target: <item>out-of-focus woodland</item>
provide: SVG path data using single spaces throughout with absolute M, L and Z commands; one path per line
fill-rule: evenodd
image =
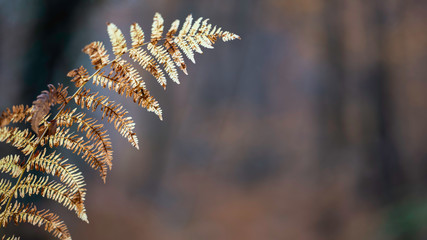
M 164 109 L 164 121 L 122 98 L 114 96 L 115 100 L 124 102 L 136 122 L 142 149 L 137 151 L 111 130 L 114 152 L 114 166 L 104 185 L 97 173 L 81 162 L 88 188 L 87 207 L 90 224 L 83 223 L 72 213 L 52 201 L 36 199 L 37 205 L 58 212 L 66 222 L 74 239 L 216 239 L 301 239 L 338 239 L 427 239 L 427 2 L 406 0 L 143 0 L 110 1 L 54 0 L 3 1 L 0 6 L 0 109 L 17 104 L 30 104 L 48 83 L 65 83 L 70 86 L 66 72 L 81 65 L 90 66 L 89 59 L 80 50 L 88 43 L 101 39 L 110 48 L 105 22 L 113 22 L 127 34 L 130 23 L 138 22 L 149 35 L 154 12 L 164 15 L 166 27 L 175 19 L 184 20 L 187 15 L 210 18 L 212 22 L 240 35 L 243 40 L 216 44 L 214 49 L 196 57 L 196 65 L 189 64 L 189 76 L 181 76 L 181 85 L 171 84 L 165 92 L 148 73 L 143 76 L 150 90 Z M 0 231 L 17 232 L 25 239 L 46 239 L 50 235 L 37 228 L 22 223 L 18 228 L 12 225 Z M 17 151 L 1 143 L 0 152 L 2 156 Z M 72 156 L 64 149 L 64 156 Z

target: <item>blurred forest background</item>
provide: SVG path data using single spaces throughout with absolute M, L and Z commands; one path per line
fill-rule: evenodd
M 248 240 L 271 239 L 325 240 L 360 239 L 427 239 L 427 1 L 407 0 L 124 0 L 18 0 L 12 1 L 0 0 L 0 109 L 17 104 L 30 104 L 48 83 L 69 83 L 66 72 L 81 65 L 90 68 L 88 57 L 80 51 L 87 44 L 96 40 L 104 41 L 110 50 L 105 22 L 114 22 L 128 37 L 130 23 L 138 22 L 149 35 L 154 12 L 160 12 L 165 19 L 166 28 L 175 19 L 184 20 L 187 15 L 210 18 L 210 22 L 240 35 L 243 40 L 226 43 L 218 42 L 214 49 L 196 57 L 196 65 L 189 64 L 189 76 L 181 76 L 181 85 L 170 84 L 165 92 L 148 73 L 143 76 L 150 90 L 163 107 L 165 120 L 161 123 L 156 116 L 119 97 L 113 98 L 124 102 L 137 124 L 137 133 L 141 140 L 142 150 L 137 151 L 113 131 L 114 166 L 104 185 L 96 172 L 81 163 L 87 183 L 87 208 L 90 224 L 83 223 L 72 213 L 54 202 L 38 199 L 36 205 L 57 211 L 67 224 L 74 239 L 183 239 L 244 239 Z M 23 239 L 46 239 L 51 237 L 41 229 L 23 223 L 18 227 L 11 225 L 0 231 L 19 232 Z M 1 157 L 14 150 L 1 143 L 0 149 Z

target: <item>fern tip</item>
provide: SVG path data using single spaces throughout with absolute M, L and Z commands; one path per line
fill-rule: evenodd
M 89 224 L 88 216 L 87 216 L 86 212 L 82 212 L 79 216 L 80 219 L 85 222 Z

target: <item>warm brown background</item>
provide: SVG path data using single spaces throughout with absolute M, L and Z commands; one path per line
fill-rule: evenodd
M 127 35 L 130 23 L 139 22 L 149 35 L 153 15 L 157 11 L 163 14 L 167 28 L 174 19 L 184 20 L 187 14 L 210 18 L 212 22 L 242 36 L 242 40 L 228 43 L 217 42 L 214 49 L 196 57 L 197 65 L 189 65 L 189 76 L 181 76 L 182 85 L 170 84 L 166 92 L 148 74 L 144 75 L 150 89 L 163 107 L 165 121 L 159 122 L 155 115 L 123 100 L 137 123 L 137 132 L 141 140 L 142 150 L 138 152 L 111 130 L 115 154 L 114 167 L 104 185 L 95 172 L 82 165 L 88 185 L 87 206 L 90 224 L 79 221 L 75 215 L 54 202 L 32 198 L 39 205 L 59 212 L 70 228 L 73 239 L 172 239 L 235 240 L 283 239 L 314 240 L 427 239 L 427 1 L 408 0 L 189 0 L 63 1 L 19 0 L 0 2 L 0 108 L 31 102 L 48 83 L 68 83 L 66 72 L 81 65 L 90 66 L 87 57 L 79 50 L 87 43 L 98 39 L 108 43 L 105 22 L 115 22 Z M 25 239 L 46 239 L 50 236 L 40 229 L 23 224 L 18 227 L 10 226 L 5 230 L 18 233 Z M 4 144 L 0 144 L 1 157 L 12 151 Z

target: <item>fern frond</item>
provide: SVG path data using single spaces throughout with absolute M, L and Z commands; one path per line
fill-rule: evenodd
M 103 124 L 97 124 L 97 120 L 90 118 L 85 118 L 86 114 L 82 113 L 76 113 L 77 109 L 72 110 L 68 109 L 62 112 L 57 118 L 56 122 L 58 126 L 70 127 L 74 124 L 77 124 L 77 130 L 81 131 L 86 133 L 86 137 L 91 141 L 95 142 L 94 146 L 98 149 L 104 153 L 104 157 L 110 170 L 112 166 L 112 147 L 111 142 L 106 130 L 103 128 Z
M 126 40 L 125 39 L 122 32 L 121 31 L 116 25 L 112 23 L 107 23 L 108 27 L 107 29 L 109 37 L 113 47 L 113 51 L 116 56 L 120 56 L 127 52 Z
M 138 23 L 133 23 L 130 28 L 130 32 L 132 41 L 132 48 L 137 48 L 143 45 L 144 45 L 144 33 L 142 29 Z
M 0 206 L 2 206 L 4 201 L 3 200 L 8 196 L 10 191 L 12 187 L 12 183 L 9 180 L 5 179 L 1 179 L 0 182 Z
M 151 42 L 149 42 L 153 45 L 156 45 L 159 40 L 161 40 L 163 32 L 164 26 L 164 20 L 160 13 L 155 13 L 153 20 L 151 31 Z
M 132 47 L 129 51 L 129 55 L 134 61 L 139 63 L 144 69 L 154 76 L 161 85 L 166 89 L 166 79 L 163 72 L 160 68 L 156 62 L 145 50 L 139 47 L 144 46 L 144 33 L 141 27 L 137 23 L 133 23 L 130 30 L 132 41 Z
M 104 67 L 108 64 L 109 60 L 109 55 L 108 55 L 103 43 L 99 41 L 95 41 L 97 42 L 91 42 L 93 43 L 87 45 L 83 48 L 83 52 L 89 55 L 91 62 L 95 69 L 100 69 Z
M 3 235 L 2 240 L 20 240 L 20 237 L 16 237 L 14 236 L 5 238 L 7 237 L 5 235 L 4 237 Z
M 6 173 L 10 173 L 10 175 L 14 178 L 15 178 L 19 177 L 22 173 L 24 169 L 23 168 L 19 162 L 20 158 L 19 155 L 9 155 L 0 159 L 0 172 Z
M 177 38 L 174 38 L 174 41 L 177 45 L 184 53 L 188 59 L 190 59 L 194 64 L 195 62 L 193 49 L 188 45 L 187 41 L 184 40 L 184 38 L 179 37 L 175 37 Z
M 68 71 L 67 77 L 72 77 L 74 78 L 70 81 L 73 82 L 74 82 L 76 87 L 78 87 L 78 88 L 86 84 L 86 83 L 89 79 L 89 75 L 86 69 L 82 66 L 80 68 L 72 70 L 69 73 Z
M 20 237 L 16 237 L 14 236 L 5 238 L 7 237 L 5 235 L 4 237 L 3 235 L 2 240 L 20 240 Z
M 138 143 L 138 139 L 136 135 L 133 130 L 135 125 L 131 117 L 126 116 L 128 112 L 119 104 L 108 100 L 108 97 L 102 96 L 98 96 L 97 97 L 98 93 L 90 93 L 90 89 L 85 89 L 74 97 L 75 102 L 83 108 L 90 109 L 88 110 L 95 111 L 99 106 L 102 113 L 102 118 L 106 117 L 109 122 L 113 123 L 118 132 L 124 137 L 135 147 L 139 149 Z
M 22 197 L 34 195 L 40 195 L 46 198 L 51 199 L 61 204 L 71 210 L 75 211 L 79 218 L 86 222 L 88 222 L 86 211 L 84 205 L 84 196 L 78 194 L 74 194 L 69 191 L 68 187 L 59 183 L 53 181 L 49 181 L 49 177 L 39 177 L 32 174 L 28 174 L 21 182 L 18 186 L 14 197 L 17 198 L 18 196 Z
M 203 52 L 195 40 L 191 35 L 191 32 L 189 35 L 190 30 L 194 28 L 192 24 L 193 19 L 192 14 L 188 15 L 183 25 L 183 26 L 175 40 L 178 45 L 178 42 L 182 42 L 180 43 L 185 46 L 185 45 L 182 43 L 187 42 L 189 47 L 191 48 L 191 51 L 187 48 L 183 48 L 181 49 L 185 52 L 195 52 L 194 51 L 199 53 L 202 54 Z
M 61 83 L 56 89 L 51 83 L 48 86 L 49 89 L 42 92 L 33 103 L 32 112 L 32 117 L 31 124 L 32 128 L 35 133 L 39 134 L 39 126 L 45 117 L 50 111 L 50 107 L 56 104 L 60 104 L 66 102 L 67 96 L 67 87 L 64 88 Z
M 100 175 L 105 183 L 106 178 L 107 170 L 108 163 L 104 157 L 104 153 L 99 149 L 95 146 L 90 144 L 89 142 L 84 142 L 83 138 L 73 133 L 69 133 L 69 129 L 61 129 L 54 135 L 45 137 L 41 143 L 42 146 L 47 142 L 51 148 L 61 146 L 72 151 L 83 158 L 93 168 L 100 171 Z
M 164 69 L 168 74 L 171 79 L 178 84 L 180 84 L 178 77 L 178 73 L 172 60 L 171 57 L 163 46 L 155 45 L 151 43 L 149 43 L 147 48 L 157 61 L 164 66 Z
M 163 71 L 159 66 L 155 60 L 144 50 L 141 48 L 131 48 L 129 52 L 129 56 L 136 62 L 152 75 L 153 75 L 161 86 L 165 89 L 166 89 L 166 79 Z
M 86 193 L 84 178 L 76 165 L 70 163 L 54 151 L 49 150 L 60 146 L 70 150 L 84 160 L 93 168 L 99 172 L 105 183 L 108 168 L 112 168 L 112 147 L 109 136 L 103 125 L 98 123 L 96 119 L 87 117 L 80 109 L 70 109 L 66 106 L 73 99 L 81 108 L 93 111 L 100 110 L 102 118 L 113 124 L 117 131 L 139 150 L 138 139 L 134 131 L 135 123 L 121 104 L 113 101 L 86 86 L 92 80 L 93 84 L 116 92 L 126 98 L 131 98 L 135 103 L 162 118 L 162 110 L 156 100 L 150 93 L 141 77 L 132 64 L 121 58 L 126 54 L 154 77 L 165 89 L 167 84 L 166 75 L 173 81 L 179 84 L 178 67 L 187 75 L 187 68 L 183 54 L 195 64 L 194 52 L 203 53 L 202 48 L 213 48 L 213 44 L 221 38 L 224 42 L 241 38 L 237 35 L 223 30 L 209 23 L 209 19 L 199 18 L 193 22 L 192 15 L 187 16 L 181 28 L 179 19 L 174 21 L 164 37 L 164 18 L 157 12 L 153 19 L 150 40 L 145 42 L 144 30 L 136 23 L 130 25 L 131 47 L 127 46 L 126 40 L 121 30 L 111 23 L 107 23 L 107 29 L 114 53 L 114 59 L 110 60 L 103 42 L 93 42 L 83 47 L 83 52 L 88 54 L 96 71 L 92 75 L 82 66 L 69 72 L 67 75 L 78 88 L 75 93 L 68 97 L 67 88 L 62 85 L 56 87 L 48 84 L 48 90 L 42 92 L 33 103 L 31 107 L 20 105 L 4 110 L 0 116 L 0 142 L 5 142 L 19 149 L 28 157 L 24 160 L 17 155 L 9 155 L 0 159 L 0 173 L 7 173 L 17 180 L 13 183 L 5 178 L 0 180 L 0 224 L 2 228 L 12 221 L 16 223 L 26 222 L 39 226 L 45 225 L 45 229 L 61 239 L 71 239 L 66 226 L 56 215 L 45 210 L 38 211 L 34 205 L 25 205 L 13 200 L 22 197 L 36 194 L 58 202 L 75 212 L 82 220 L 87 221 L 86 211 L 84 205 Z M 7 125 L 21 122 L 30 122 L 35 135 L 28 129 L 22 130 Z M 36 176 L 31 171 L 37 171 L 42 174 L 58 177 L 60 181 L 51 181 L 49 176 Z M 84 135 L 80 136 L 70 131 L 72 125 Z M 60 104 L 56 113 L 50 110 L 56 104 Z M 103 67 L 110 67 L 109 74 Z
M 22 105 L 17 105 L 12 107 L 12 111 L 8 108 L 4 111 L 2 113 L 0 117 L 0 127 L 2 127 L 6 126 L 12 122 L 13 123 L 18 123 L 24 121 L 29 121 L 31 118 L 31 114 L 32 110 L 31 107 Z
M 45 230 L 49 232 L 54 236 L 59 238 L 63 240 L 71 240 L 71 238 L 67 228 L 65 224 L 60 220 L 58 216 L 53 213 L 51 213 L 47 210 L 41 210 L 37 211 L 37 208 L 33 205 L 24 205 L 16 201 L 12 207 L 3 212 L 0 216 L 1 226 L 6 227 L 9 222 L 20 223 L 24 223 L 26 222 L 36 226 L 41 227 L 44 225 Z
M 121 59 L 112 62 L 112 68 L 117 75 L 103 76 L 98 76 L 100 75 L 94 77 L 94 84 L 97 84 L 96 79 L 101 80 L 107 81 L 112 85 L 110 86 L 116 85 L 116 92 L 127 97 L 131 97 L 133 101 L 142 107 L 146 108 L 150 112 L 154 112 L 162 121 L 162 111 L 158 103 L 155 99 L 146 88 L 145 84 L 138 72 L 132 67 L 132 65 Z
M 180 37 L 182 37 L 188 34 L 189 30 L 191 29 L 193 18 L 191 14 L 187 16 L 185 21 L 178 35 Z
M 34 148 L 34 141 L 35 137 L 28 129 L 22 130 L 16 127 L 1 127 L 0 130 L 0 142 L 5 142 L 21 150 L 25 155 L 30 155 Z
M 67 163 L 67 160 L 62 160 L 62 157 L 54 152 L 46 156 L 46 149 L 42 149 L 44 150 L 38 153 L 37 153 L 34 159 L 27 164 L 26 171 L 35 170 L 49 174 L 59 177 L 60 181 L 69 187 L 71 194 L 78 194 L 80 198 L 84 199 L 86 192 L 84 179 L 81 172 L 79 170 L 74 164 Z
M 165 47 L 168 52 L 172 57 L 173 60 L 177 66 L 178 67 L 187 75 L 189 75 L 188 74 L 184 60 L 182 54 L 173 39 L 173 35 L 176 33 L 179 26 L 179 20 L 175 20 L 172 24 L 167 34 L 166 33 L 166 38 L 164 44 Z

